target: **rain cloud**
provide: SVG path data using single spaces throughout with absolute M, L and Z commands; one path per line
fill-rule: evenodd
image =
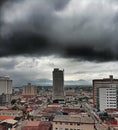
M 118 59 L 118 16 L 118 2 L 115 0 L 81 0 L 28 0 L 7 0 L 0 2 L 0 57 L 11 56 L 24 55 L 28 56 L 33 55 L 40 56 L 57 55 L 61 57 L 72 58 L 79 60 L 84 60 L 101 62 L 108 61 L 117 61 Z

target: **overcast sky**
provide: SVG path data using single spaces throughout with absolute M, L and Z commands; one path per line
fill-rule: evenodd
M 45 78 L 52 79 L 52 69 L 58 67 L 65 70 L 65 80 L 78 80 L 80 79 L 91 80 L 95 78 L 105 78 L 112 74 L 113 74 L 115 78 L 118 78 L 118 37 L 118 0 L 1 0 L 0 3 L 0 76 L 9 75 L 14 81 L 14 85 L 18 82 L 28 82 L 34 80 Z

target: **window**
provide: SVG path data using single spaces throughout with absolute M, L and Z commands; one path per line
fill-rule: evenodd
M 60 122 L 60 125 L 62 125 L 62 122 Z
M 71 122 L 70 125 L 73 125 Z
M 58 128 L 55 128 L 55 130 L 58 130 Z
M 65 128 L 65 130 L 68 130 L 68 128 Z

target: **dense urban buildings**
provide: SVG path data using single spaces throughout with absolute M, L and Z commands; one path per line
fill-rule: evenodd
M 59 100 L 57 101 L 61 100 L 59 101 L 64 100 L 64 70 L 60 70 L 57 68 L 55 68 L 53 72 L 53 100 L 55 101 Z
M 22 95 L 28 97 L 32 96 L 36 96 L 37 94 L 37 87 L 33 85 L 30 83 L 26 84 L 28 85 L 23 86 L 23 91 Z
M 39 87 L 39 93 L 37 93 L 37 87 L 29 83 L 21 88 L 19 87 L 13 91 L 11 101 L 11 105 L 10 103 L 6 105 L 0 107 L 0 129 L 3 130 L 9 129 L 14 130 L 117 130 L 118 126 L 118 116 L 117 97 L 118 79 L 113 79 L 113 75 L 106 79 L 97 79 L 93 80 L 93 86 L 94 102 L 98 108 L 98 109 L 93 108 L 93 103 L 92 87 L 88 88 L 88 86 L 84 87 L 76 86 L 68 86 L 64 87 L 64 71 L 57 68 L 53 70 L 53 88 L 49 86 Z M 5 81 L 1 85 L 5 86 Z M 1 96 L 6 94 L 9 89 Z M 7 76 L 6 79 L 10 79 Z
M 0 77 L 0 104 L 2 105 L 9 104 L 11 100 L 12 88 L 12 80 L 8 77 Z
M 113 79 L 113 77 L 111 74 L 109 78 L 101 79 L 97 79 L 93 80 L 93 103 L 95 107 L 99 110 L 104 110 L 108 108 L 118 108 L 118 79 Z

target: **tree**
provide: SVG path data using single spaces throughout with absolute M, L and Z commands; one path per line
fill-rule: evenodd
M 11 102 L 12 105 L 16 103 L 16 99 L 13 99 Z

